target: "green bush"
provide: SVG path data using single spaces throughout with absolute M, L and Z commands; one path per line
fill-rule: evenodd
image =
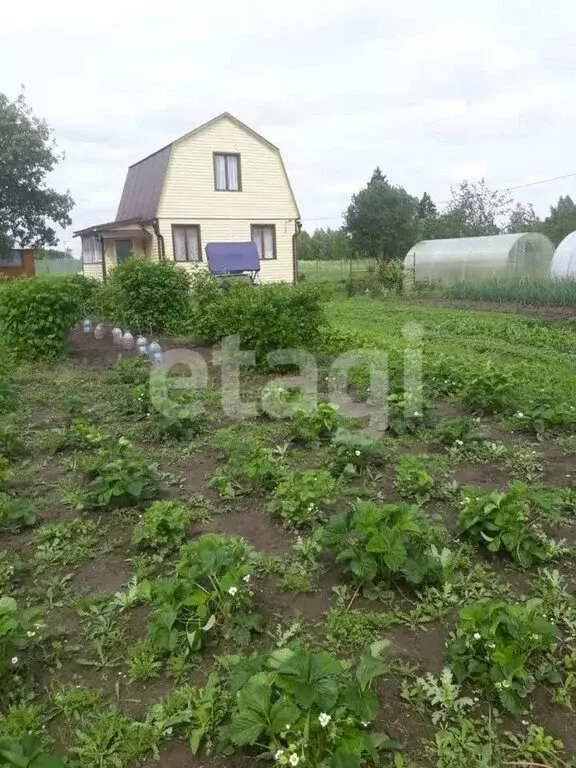
M 33 360 L 45 357 L 56 357 L 64 352 L 66 339 L 71 327 L 80 321 L 89 308 L 97 286 L 95 282 L 78 275 L 66 277 L 48 277 L 13 279 L 0 284 L 0 338 L 13 355 L 19 360 Z
M 219 285 L 211 278 L 201 278 L 195 284 L 195 303 L 193 315 L 193 332 L 198 341 L 207 344 L 215 344 L 228 336 L 239 334 L 241 348 L 255 351 L 257 364 L 260 368 L 273 367 L 273 362 L 266 359 L 267 354 L 276 350 L 291 349 L 315 349 L 320 342 L 321 326 L 325 324 L 321 292 L 317 287 L 306 285 L 264 285 L 255 287 L 240 281 Z
M 188 272 L 171 262 L 166 261 L 154 262 L 131 258 L 116 267 L 111 273 L 101 298 L 103 318 L 111 322 L 120 322 L 131 329 L 133 333 L 175 333 L 181 330 L 188 311 L 190 298 L 191 278 Z

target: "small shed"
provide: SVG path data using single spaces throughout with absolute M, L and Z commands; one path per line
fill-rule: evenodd
M 30 277 L 35 275 L 35 252 L 31 249 L 13 249 L 5 252 L 0 252 L 0 277 L 11 277 L 28 276 Z
M 565 278 L 576 279 L 576 230 L 567 235 L 560 243 L 554 253 L 550 268 L 550 276 L 557 279 Z
M 521 233 L 478 237 L 445 239 L 421 241 L 412 247 L 405 258 L 404 264 L 406 272 L 418 281 L 427 280 L 446 282 L 472 281 L 506 276 L 547 275 L 554 252 L 554 246 L 547 237 L 539 233 Z

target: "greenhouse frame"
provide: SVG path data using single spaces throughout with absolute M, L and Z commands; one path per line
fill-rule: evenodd
M 450 283 L 483 280 L 498 277 L 521 276 L 548 276 L 554 252 L 554 245 L 547 237 L 539 233 L 521 233 L 476 237 L 430 240 L 421 241 L 412 247 L 404 259 L 405 273 L 415 281 L 429 280 Z
M 564 278 L 576 279 L 576 230 L 565 237 L 558 246 L 554 254 L 550 267 L 550 276 L 557 279 Z

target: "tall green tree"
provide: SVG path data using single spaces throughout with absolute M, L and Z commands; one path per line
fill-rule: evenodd
M 556 206 L 551 206 L 549 214 L 538 228 L 541 232 L 549 237 L 555 245 L 558 245 L 567 235 L 576 230 L 576 206 L 570 195 L 560 196 Z
M 510 217 L 506 229 L 506 233 L 515 234 L 536 231 L 543 224 L 538 218 L 531 203 L 524 205 L 518 202 L 510 213 Z
M 418 203 L 416 211 L 416 218 L 419 220 L 437 216 L 437 207 L 428 193 L 424 192 Z
M 415 240 L 416 233 L 415 220 L 418 199 L 409 194 L 403 187 L 391 185 L 378 166 L 366 186 L 353 196 L 350 204 L 344 214 L 345 224 L 344 230 L 350 237 L 352 250 L 359 255 L 375 259 L 382 262 L 394 259 L 402 259 Z
M 43 246 L 54 246 L 59 242 L 52 224 L 64 227 L 71 225 L 70 213 L 74 204 L 69 192 L 59 193 L 47 185 L 47 177 L 64 157 L 57 150 L 53 134 L 45 121 L 35 116 L 27 103 L 23 91 L 13 102 L 0 92 L 0 249 L 9 249 L 16 245 L 24 247 L 32 245 Z

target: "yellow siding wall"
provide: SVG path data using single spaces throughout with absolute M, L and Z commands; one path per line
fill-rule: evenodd
M 102 263 L 84 263 L 83 266 L 83 273 L 85 277 L 91 278 L 102 279 Z
M 293 282 L 293 256 L 292 239 L 296 226 L 295 222 L 299 215 L 286 175 L 279 152 L 266 144 L 228 118 L 224 118 L 194 134 L 176 142 L 173 146 L 158 209 L 160 229 L 165 241 L 166 258 L 172 260 L 173 254 L 171 224 L 200 224 L 203 258 L 205 244 L 209 242 L 249 241 L 251 236 L 250 224 L 276 224 L 277 260 L 261 262 L 261 282 Z M 240 153 L 241 191 L 214 191 L 213 152 Z M 156 243 L 152 243 L 151 258 L 158 258 Z
M 193 220 L 189 219 L 159 220 L 160 231 L 164 238 L 166 260 L 173 260 L 172 224 L 187 224 L 200 226 L 201 247 L 203 261 L 205 261 L 205 244 L 211 242 L 246 242 L 251 240 L 251 223 L 276 224 L 276 235 L 277 259 L 260 261 L 260 278 L 262 283 L 285 282 L 293 282 L 293 255 L 292 246 L 295 229 L 295 220 L 260 221 L 256 219 L 249 221 L 234 219 L 226 219 L 222 220 L 206 219 Z M 198 264 L 181 264 L 186 268 L 198 269 Z

